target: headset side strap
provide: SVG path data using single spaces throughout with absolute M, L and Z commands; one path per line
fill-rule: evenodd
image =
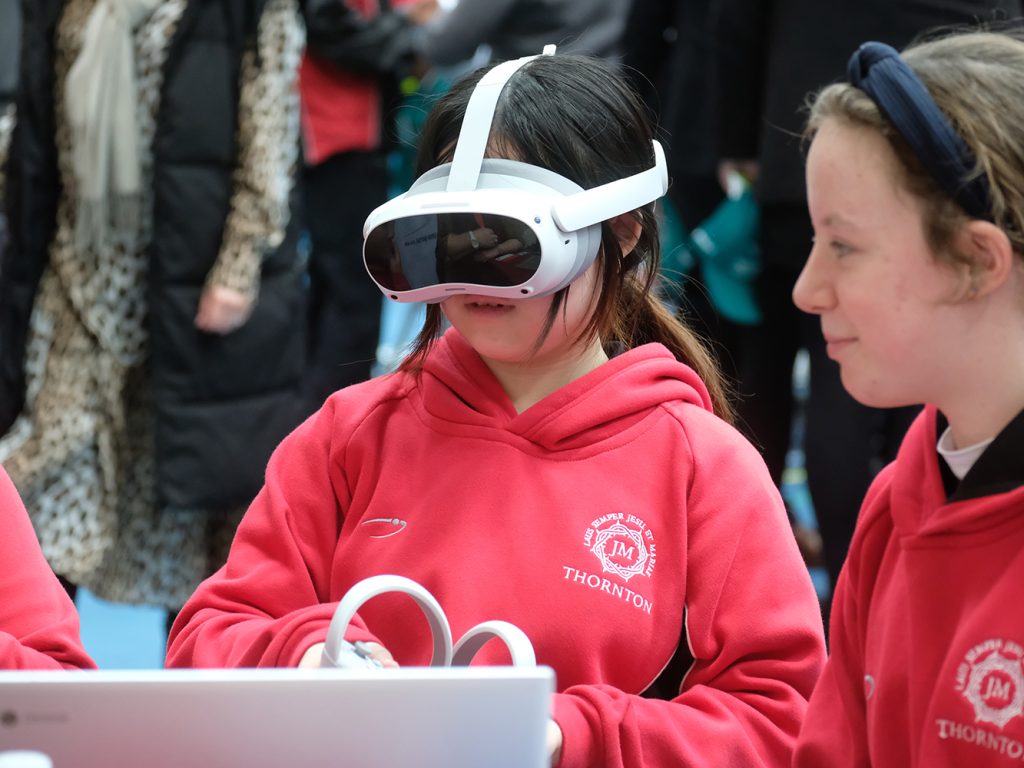
M 643 172 L 571 195 L 555 202 L 552 207 L 552 214 L 561 231 L 571 232 L 599 223 L 641 207 L 663 196 L 668 188 L 668 176 L 664 150 L 658 141 L 652 141 L 655 158 L 654 166 Z

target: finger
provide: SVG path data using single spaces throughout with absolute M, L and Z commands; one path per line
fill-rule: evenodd
M 201 300 L 194 321 L 196 327 L 202 330 L 208 330 L 210 322 L 210 311 L 205 301 Z
M 197 318 L 197 325 L 200 329 L 210 333 L 214 333 L 223 335 L 238 329 L 243 324 L 240 320 L 236 318 L 234 314 L 224 310 L 222 307 L 214 307 L 205 314 L 201 322 Z
M 319 668 L 321 665 L 322 654 L 325 643 L 320 642 L 310 647 L 304 654 L 300 660 L 298 666 L 300 668 Z
M 388 649 L 376 642 L 362 642 L 358 643 L 365 651 L 369 656 L 379 662 L 384 668 L 398 668 L 399 666 Z
M 252 310 L 252 302 L 248 297 L 228 289 L 215 288 L 204 293 L 200 300 L 200 306 L 196 321 L 197 327 L 211 333 L 227 334 L 238 329 L 247 322 Z
M 563 735 L 561 729 L 554 720 L 549 720 L 548 724 L 546 740 L 549 755 L 552 765 L 556 765 L 560 761 L 561 751 L 563 743 Z

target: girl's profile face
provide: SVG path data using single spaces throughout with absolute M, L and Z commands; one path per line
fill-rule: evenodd
M 939 265 L 927 243 L 919 201 L 898 185 L 897 160 L 886 140 L 873 130 L 827 118 L 811 144 L 806 169 L 809 210 L 815 235 L 811 253 L 792 294 L 800 310 L 819 315 L 829 357 L 839 363 L 844 386 L 860 403 L 882 408 L 943 400 L 942 391 L 956 382 L 949 366 L 963 353 L 964 325 L 953 301 L 961 280 L 951 268 Z

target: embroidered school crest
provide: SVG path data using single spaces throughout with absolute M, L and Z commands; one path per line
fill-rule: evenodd
M 988 723 L 1001 728 L 1024 711 L 1024 647 L 1015 642 L 998 639 L 991 639 L 976 646 L 969 651 L 957 671 L 957 689 L 973 707 L 976 722 Z
M 583 542 L 601 563 L 603 572 L 612 574 L 627 582 L 636 575 L 652 575 L 656 556 L 656 550 L 653 534 L 644 521 L 633 515 L 619 512 L 605 515 L 593 521 L 586 531 Z

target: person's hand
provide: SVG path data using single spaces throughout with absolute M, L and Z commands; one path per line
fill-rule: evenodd
M 479 249 L 490 248 L 498 244 L 498 238 L 496 233 L 490 228 L 482 227 L 471 231 L 467 234 L 471 235 L 470 240 L 473 244 L 474 249 L 481 248 Z
M 484 249 L 475 253 L 472 257 L 477 261 L 483 262 L 492 259 L 498 261 L 502 261 L 523 249 L 523 244 L 518 238 L 510 238 L 510 239 L 497 243 L 492 247 Z
M 385 668 L 398 668 L 398 664 L 388 650 L 380 644 L 375 642 L 365 642 L 361 644 L 369 656 L 377 661 Z M 298 664 L 298 668 L 320 668 L 323 651 L 326 644 L 322 642 L 313 645 L 304 653 Z
M 298 668 L 320 668 L 323 650 L 326 644 L 322 642 L 313 645 L 305 652 L 299 662 Z
M 563 735 L 561 729 L 554 720 L 549 720 L 547 731 L 547 744 L 551 766 L 557 766 L 560 760 L 563 741 Z
M 717 176 L 722 189 L 728 193 L 729 191 L 729 176 L 735 172 L 745 177 L 748 182 L 753 183 L 757 180 L 759 173 L 759 162 L 756 160 L 730 160 L 721 160 L 718 165 Z
M 206 332 L 224 335 L 239 329 L 250 317 L 253 307 L 253 300 L 244 294 L 233 289 L 217 286 L 206 286 L 200 298 L 197 314 L 194 322 L 197 328 Z
M 430 21 L 439 11 L 439 5 L 438 0 L 417 0 L 410 5 L 404 6 L 402 11 L 408 20 L 416 25 L 423 25 Z

